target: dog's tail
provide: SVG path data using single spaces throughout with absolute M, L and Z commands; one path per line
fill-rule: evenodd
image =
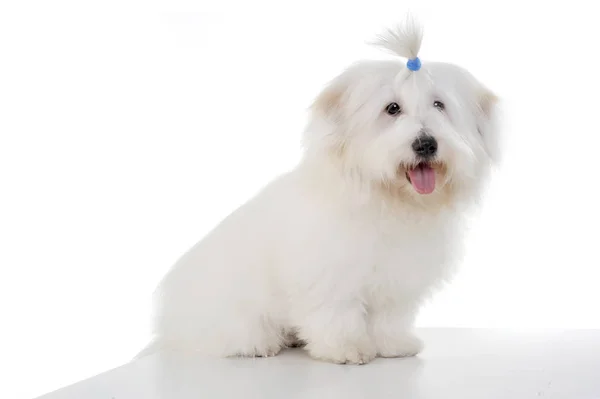
M 165 349 L 164 343 L 161 339 L 157 338 L 153 338 L 140 352 L 133 357 L 133 360 L 137 360 L 142 358 L 159 352 Z
M 423 35 L 423 28 L 413 16 L 407 15 L 405 23 L 394 28 L 388 29 L 383 33 L 377 36 L 375 40 L 371 44 L 381 47 L 394 54 L 409 59 L 417 59 L 421 47 Z

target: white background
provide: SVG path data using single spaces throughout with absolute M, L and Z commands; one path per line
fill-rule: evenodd
M 0 12 L 0 322 L 0 362 L 7 367 L 0 380 L 0 397 L 30 398 L 128 361 L 147 340 L 151 292 L 166 269 L 220 220 L 278 174 L 294 166 L 300 155 L 299 142 L 307 106 L 327 80 L 356 59 L 382 55 L 364 43 L 391 23 L 401 21 L 409 5 L 427 27 L 421 58 L 453 62 L 467 67 L 503 99 L 508 144 L 505 159 L 470 238 L 470 251 L 456 280 L 421 313 L 420 326 L 539 328 L 600 328 L 600 303 L 598 247 L 598 172 L 600 84 L 597 43 L 600 31 L 591 2 L 497 2 L 419 1 L 415 3 L 370 0 L 361 6 L 339 1 L 287 6 L 253 2 L 184 5 L 168 12 L 138 8 L 126 2 L 119 8 L 84 7 L 82 1 L 54 9 L 36 7 Z

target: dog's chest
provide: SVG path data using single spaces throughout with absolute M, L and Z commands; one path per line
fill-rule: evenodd
M 421 223 L 404 222 L 394 226 L 392 225 L 380 230 L 375 241 L 369 277 L 366 281 L 367 288 L 373 291 L 389 291 L 410 294 L 415 294 L 428 288 L 440 280 L 445 278 L 457 254 L 456 241 L 452 222 L 448 220 L 444 221 L 429 220 Z
M 296 228 L 278 237 L 276 245 L 279 262 L 274 263 L 279 270 L 277 274 L 283 284 L 294 289 L 321 289 L 332 293 L 340 291 L 375 293 L 405 293 L 413 297 L 444 277 L 443 273 L 453 253 L 452 249 L 455 240 L 454 223 L 448 218 L 389 217 L 364 213 L 325 213 L 307 212 L 307 215 L 295 213 Z

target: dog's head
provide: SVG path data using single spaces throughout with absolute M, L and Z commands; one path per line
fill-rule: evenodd
M 498 153 L 494 115 L 496 96 L 465 70 L 455 65 L 433 62 L 421 63 L 417 56 L 421 41 L 421 31 L 413 24 L 385 35 L 380 42 L 386 48 L 409 59 L 408 64 L 397 61 L 364 61 L 354 64 L 333 80 L 318 96 L 311 109 L 311 120 L 305 134 L 306 155 L 326 158 L 337 166 L 345 177 L 358 181 L 371 190 L 375 188 L 389 196 L 421 204 L 440 204 L 475 196 Z

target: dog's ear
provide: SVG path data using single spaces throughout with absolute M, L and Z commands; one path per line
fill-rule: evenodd
M 323 115 L 330 115 L 336 112 L 340 108 L 341 100 L 344 92 L 337 87 L 327 87 L 322 91 L 314 101 L 311 107 L 313 111 L 321 113 Z
M 486 88 L 481 88 L 479 94 L 478 102 L 481 110 L 486 117 L 492 116 L 494 108 L 498 102 L 498 98 L 493 92 Z
M 338 76 L 338 78 L 330 82 L 319 94 L 311 105 L 311 111 L 317 116 L 324 117 L 329 122 L 335 123 L 340 120 L 347 91 L 347 86 Z
M 339 76 L 329 83 L 317 96 L 309 108 L 310 114 L 308 126 L 305 130 L 303 141 L 305 146 L 314 146 L 314 148 L 319 148 L 337 156 L 344 153 L 345 149 L 345 142 L 344 135 L 340 134 L 340 127 L 344 117 L 343 115 L 348 93 L 348 87 Z
M 501 160 L 501 145 L 500 138 L 498 134 L 498 115 L 499 99 L 492 91 L 485 87 L 481 86 L 477 92 L 477 110 L 478 108 L 477 122 L 478 130 L 482 137 L 486 151 L 493 162 L 498 164 Z

